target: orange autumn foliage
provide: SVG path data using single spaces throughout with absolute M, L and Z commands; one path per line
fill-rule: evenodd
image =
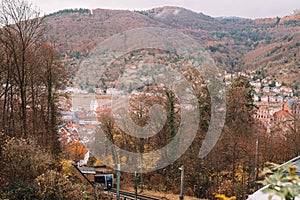
M 86 154 L 88 150 L 87 149 L 80 141 L 76 140 L 75 141 L 71 141 L 69 144 L 68 143 L 66 148 L 67 152 L 68 158 L 75 161 L 78 161 L 83 159 L 85 154 Z

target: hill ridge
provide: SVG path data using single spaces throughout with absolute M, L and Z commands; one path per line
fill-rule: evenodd
M 46 22 L 53 28 L 48 32 L 48 36 L 56 41 L 58 50 L 63 54 L 74 57 L 86 56 L 96 45 L 115 34 L 123 32 L 131 29 L 147 27 L 156 27 L 172 29 L 183 33 L 193 38 L 206 48 L 213 58 L 219 67 L 230 72 L 235 71 L 255 70 L 263 68 L 267 71 L 267 75 L 273 77 L 280 77 L 283 73 L 291 75 L 284 81 L 287 83 L 300 84 L 297 79 L 298 73 L 297 67 L 300 66 L 299 45 L 297 33 L 300 33 L 300 19 L 299 15 L 288 16 L 280 18 L 240 19 L 242 18 L 216 18 L 189 10 L 185 8 L 173 6 L 165 6 L 142 11 L 112 10 L 99 8 L 86 11 L 89 9 L 79 9 L 72 11 L 62 11 L 46 16 Z M 273 45 L 275 49 L 268 50 Z

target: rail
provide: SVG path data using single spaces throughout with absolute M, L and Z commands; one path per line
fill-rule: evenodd
M 136 196 L 135 193 L 126 191 L 120 191 L 120 195 L 121 199 L 125 199 L 130 200 L 130 199 L 145 200 L 160 200 L 160 198 L 154 197 L 138 194 L 136 199 L 135 196 Z M 112 188 L 109 192 L 113 194 L 114 195 L 116 195 L 116 191 L 117 192 L 115 188 Z

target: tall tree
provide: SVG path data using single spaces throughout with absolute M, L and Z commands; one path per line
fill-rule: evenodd
M 224 130 L 218 146 L 219 153 L 221 154 L 222 165 L 220 169 L 221 170 L 227 173 L 228 179 L 225 181 L 230 181 L 232 186 L 231 193 L 226 195 L 236 195 L 240 199 L 245 199 L 250 187 L 251 181 L 253 181 L 254 170 L 255 146 L 256 137 L 258 133 L 254 121 L 253 114 L 255 113 L 256 107 L 253 101 L 253 90 L 248 79 L 242 76 L 239 76 L 233 80 L 231 87 L 227 94 L 227 115 Z
M 33 6 L 26 1 L 22 0 L 2 0 L 0 10 L 0 44 L 1 48 L 0 53 L 0 86 L 0 101 L 1 113 L 0 130 L 3 130 L 6 135 L 26 138 L 31 135 L 38 136 L 42 145 L 52 150 L 54 154 L 58 154 L 59 145 L 57 138 L 58 93 L 58 89 L 62 87 L 67 79 L 63 67 L 59 61 L 60 57 L 51 44 L 46 44 L 44 35 L 47 28 L 44 23 L 44 19 L 37 10 L 33 9 Z
M 19 107 L 21 127 L 20 133 L 24 136 L 26 136 L 28 131 L 27 122 L 27 113 L 28 101 L 27 97 L 29 82 L 29 76 L 35 63 L 32 61 L 32 57 L 37 50 L 43 38 L 44 30 L 44 26 L 42 25 L 43 19 L 39 17 L 40 13 L 33 9 L 26 1 L 20 0 L 2 0 L 0 11 L 0 24 L 2 28 L 0 30 L 0 43 L 6 55 L 7 73 L 7 81 L 6 90 L 12 89 L 15 97 L 19 100 Z

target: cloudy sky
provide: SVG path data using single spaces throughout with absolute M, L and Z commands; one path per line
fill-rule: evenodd
M 144 10 L 168 5 L 171 6 L 177 6 L 184 7 L 191 10 L 213 16 L 234 16 L 250 18 L 271 17 L 290 15 L 295 10 L 300 8 L 300 0 L 49 0 L 27 0 L 41 9 L 42 12 L 49 13 L 68 8 L 87 8 L 91 9 L 96 8 L 119 9 L 138 10 Z

